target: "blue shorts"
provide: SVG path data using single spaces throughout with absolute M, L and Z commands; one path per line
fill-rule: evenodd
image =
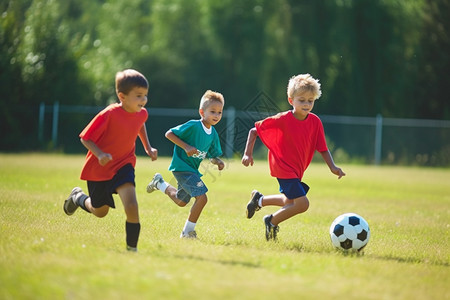
M 172 172 L 177 181 L 178 185 L 177 198 L 186 203 L 188 203 L 192 197 L 200 196 L 206 194 L 208 190 L 204 183 L 198 174 L 190 172 Z
M 282 193 L 289 199 L 293 199 L 298 198 L 304 196 L 308 193 L 309 189 L 309 186 L 305 183 L 296 178 L 292 179 L 281 179 L 277 178 L 280 187 L 279 190 Z
M 118 170 L 114 177 L 110 180 L 104 181 L 87 181 L 89 195 L 91 199 L 91 203 L 94 208 L 99 208 L 105 205 L 115 208 L 114 200 L 112 195 L 117 194 L 116 189 L 122 185 L 126 183 L 132 183 L 135 187 L 135 170 L 131 164 L 127 164 Z

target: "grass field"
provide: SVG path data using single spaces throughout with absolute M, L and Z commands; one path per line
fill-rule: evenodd
M 269 176 L 266 161 L 259 161 L 251 168 L 245 168 L 236 160 L 227 161 L 226 169 L 220 173 L 209 164 L 201 165 L 209 191 L 209 201 L 196 227 L 199 240 L 183 240 L 178 238 L 191 206 L 180 209 L 160 192 L 146 194 L 145 186 L 155 172 L 160 172 L 169 181 L 172 177 L 167 168 L 169 161 L 166 157 L 152 163 L 149 158 L 139 157 L 136 169 L 136 182 L 142 228 L 138 254 L 125 251 L 125 216 L 120 200 L 116 197 L 116 207 L 105 218 L 99 219 L 80 210 L 69 218 L 62 210 L 62 203 L 74 186 L 87 187 L 78 177 L 85 157 L 80 155 L 28 154 L 0 154 L 0 299 L 379 299 L 450 299 L 450 242 L 450 170 L 406 167 L 385 167 L 340 165 L 348 175 L 339 181 L 323 164 L 312 164 L 303 179 L 311 186 L 309 197 L 311 204 L 309 211 L 280 224 L 279 242 L 265 242 L 262 216 L 277 210 L 266 206 L 250 220 L 245 218 L 245 206 L 253 188 L 265 194 L 277 193 L 277 181 Z M 362 256 L 344 255 L 332 248 L 328 233 L 329 227 L 334 218 L 345 212 L 354 212 L 364 216 L 371 228 L 371 239 Z

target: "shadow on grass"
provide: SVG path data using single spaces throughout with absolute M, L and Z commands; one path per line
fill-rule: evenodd
M 401 263 L 427 264 L 432 265 L 438 266 L 449 267 L 450 266 L 449 262 L 440 261 L 427 259 L 428 258 L 421 258 L 421 259 L 409 257 L 402 257 L 389 255 L 383 256 L 375 255 L 371 255 L 368 257 L 383 260 L 391 261 L 395 261 Z
M 394 261 L 400 263 L 425 264 L 433 265 L 438 266 L 449 267 L 450 263 L 445 261 L 428 259 L 429 258 L 423 258 L 405 257 L 390 255 L 381 255 L 371 254 L 366 256 L 364 251 L 358 252 L 348 251 L 344 251 L 337 249 L 325 249 L 322 251 L 318 251 L 313 249 L 309 249 L 298 243 L 292 243 L 290 244 L 286 244 L 284 248 L 287 250 L 302 253 L 308 253 L 325 254 L 336 253 L 336 254 L 348 257 L 365 257 L 372 259 L 382 260 L 389 261 Z
M 207 258 L 199 256 L 197 256 L 190 254 L 192 255 L 182 255 L 184 256 L 176 255 L 171 255 L 175 258 L 182 259 L 187 259 L 199 261 L 203 262 L 214 263 L 225 265 L 234 266 L 239 266 L 258 269 L 256 268 L 261 268 L 261 265 L 257 263 L 247 262 L 249 261 L 226 260 L 220 259 Z

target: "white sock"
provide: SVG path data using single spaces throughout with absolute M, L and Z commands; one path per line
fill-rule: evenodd
M 186 235 L 190 232 L 195 230 L 196 223 L 191 222 L 188 220 L 187 219 L 185 225 L 183 229 L 183 234 Z
M 156 185 L 156 187 L 164 193 L 165 193 L 165 192 L 169 185 L 164 181 L 161 183 L 162 182 L 158 182 Z
M 263 207 L 262 202 L 264 196 L 262 196 L 259 198 L 258 205 L 261 209 Z

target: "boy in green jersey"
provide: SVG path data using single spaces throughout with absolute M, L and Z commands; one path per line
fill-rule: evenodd
M 180 237 L 185 238 L 197 238 L 195 227 L 201 213 L 207 202 L 207 198 L 206 194 L 208 190 L 201 178 L 202 174 L 198 171 L 200 164 L 205 158 L 209 158 L 212 164 L 217 165 L 219 170 L 224 169 L 224 162 L 219 158 L 222 154 L 219 137 L 217 132 L 213 126 L 221 120 L 224 106 L 224 98 L 222 94 L 208 90 L 201 99 L 199 110 L 201 120 L 192 120 L 168 130 L 165 135 L 167 138 L 175 144 L 172 161 L 169 167 L 178 183 L 178 188 L 173 187 L 162 178 L 161 174 L 157 172 L 147 187 L 147 192 L 150 193 L 156 190 L 160 190 L 166 194 L 176 204 L 181 207 L 185 207 L 193 196 L 195 200 Z

